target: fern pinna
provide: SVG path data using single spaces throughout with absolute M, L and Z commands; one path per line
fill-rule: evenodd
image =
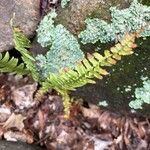
M 21 75 L 28 74 L 30 73 L 30 71 L 26 65 L 25 61 L 25 57 L 30 57 L 31 59 L 31 56 L 27 50 L 25 49 L 30 47 L 30 42 L 21 31 L 17 28 L 13 28 L 13 35 L 15 47 L 22 55 L 22 58 L 24 62 L 22 63 L 17 63 L 19 62 L 18 58 L 10 57 L 9 53 L 7 51 L 3 56 L 0 52 L 0 72 L 9 72 Z
M 17 28 L 13 28 L 13 32 L 14 42 L 16 50 L 20 52 L 22 56 L 22 59 L 26 68 L 27 71 L 28 69 L 29 74 L 31 74 L 34 80 L 37 81 L 38 81 L 39 76 L 37 70 L 35 63 L 35 58 L 31 56 L 33 55 L 26 49 L 29 48 L 30 48 L 30 42 L 28 38 Z
M 30 74 L 31 74 L 34 80 L 37 81 L 39 76 L 37 70 L 35 63 L 35 60 L 31 53 L 26 49 L 29 48 L 30 48 L 30 42 L 24 34 L 17 28 L 13 28 L 13 37 L 15 48 L 18 52 L 19 51 L 22 56 L 21 57 L 23 61 L 22 63 L 19 63 L 19 59 L 18 58 L 10 57 L 9 53 L 7 51 L 3 56 L 0 52 L 0 72 L 9 72 L 21 75 Z
M 66 116 L 69 116 L 70 104 L 70 99 L 67 91 L 74 90 L 78 87 L 80 87 L 88 83 L 92 83 L 93 84 L 95 83 L 94 78 L 102 79 L 105 75 L 109 74 L 108 73 L 104 68 L 103 70 L 103 66 L 110 66 L 116 64 L 117 60 L 121 60 L 121 56 L 127 55 L 131 55 L 133 52 L 133 48 L 137 47 L 136 46 L 135 41 L 136 36 L 137 38 L 137 34 L 133 33 L 129 34 L 126 34 L 122 40 L 117 44 L 109 50 L 105 50 L 104 52 L 104 56 L 103 56 L 96 52 L 92 54 L 88 54 L 87 56 L 88 57 L 83 59 L 80 63 L 76 64 L 75 68 L 73 69 L 68 69 L 66 68 L 58 74 L 51 73 L 50 72 L 48 77 L 43 83 L 42 81 L 42 86 L 38 94 L 36 95 L 38 96 L 42 93 L 48 91 L 50 87 L 54 89 L 60 93 L 62 95 L 63 99 L 64 107 L 64 111 Z
M 17 74 L 22 75 L 27 74 L 29 73 L 27 69 L 26 69 L 24 64 L 23 63 L 19 64 L 18 63 L 18 59 L 13 57 L 10 57 L 9 53 L 7 51 L 6 54 L 3 56 L 0 52 L 0 72 L 8 72 Z

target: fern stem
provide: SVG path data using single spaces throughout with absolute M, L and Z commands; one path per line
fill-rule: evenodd
M 70 95 L 69 97 L 68 91 L 59 91 L 60 95 L 61 94 L 63 102 L 64 110 L 64 117 L 68 119 L 70 116 L 70 112 L 71 102 Z
M 64 117 L 68 119 L 70 115 L 71 100 L 70 96 L 69 95 L 67 90 L 57 90 L 59 89 L 56 90 L 62 97 L 64 109 Z M 47 91 L 48 90 L 43 88 L 45 87 L 41 87 L 36 93 L 35 96 L 35 100 L 39 101 L 40 103 L 42 101 L 42 97 Z
M 44 94 L 45 93 L 41 87 L 36 93 L 34 97 L 34 99 L 40 102 L 42 101 L 42 97 Z

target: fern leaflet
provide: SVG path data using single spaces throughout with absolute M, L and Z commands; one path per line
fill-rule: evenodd
M 30 71 L 26 70 L 25 65 L 23 63 L 19 64 L 18 63 L 18 59 L 13 57 L 10 58 L 10 56 L 8 52 L 6 52 L 6 53 L 3 57 L 1 53 L 0 54 L 0 72 L 8 72 L 17 74 L 22 75 L 30 73 L 28 72 Z
M 26 50 L 26 48 L 30 48 L 30 42 L 26 37 L 18 28 L 14 28 L 13 31 L 14 41 L 16 50 L 17 50 L 21 53 L 22 57 L 22 59 L 26 65 L 27 70 L 29 70 L 32 76 L 35 81 L 38 81 L 39 76 L 37 70 L 35 63 L 35 59 L 33 58 L 31 53 L 30 52 Z

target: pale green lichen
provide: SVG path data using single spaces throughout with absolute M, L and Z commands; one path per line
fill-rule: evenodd
M 106 21 L 98 19 L 99 18 L 87 19 L 86 19 L 85 23 L 87 24 L 86 29 L 79 34 L 79 38 L 81 38 L 81 42 L 84 44 L 89 43 L 95 43 L 98 41 L 102 42 L 100 43 L 105 43 L 119 40 L 126 32 L 134 32 L 138 30 L 139 29 L 144 28 L 144 32 L 141 33 L 141 37 L 145 37 L 150 36 L 150 7 L 143 5 L 137 2 L 137 0 L 135 0 L 131 3 L 130 7 L 122 10 L 117 9 L 116 7 L 112 7 L 110 8 L 111 14 L 112 20 L 111 18 L 111 23 L 107 23 Z
M 135 90 L 135 95 L 136 99 L 131 101 L 129 104 L 130 107 L 134 109 L 142 109 L 142 105 L 145 104 L 143 103 L 150 104 L 150 79 L 146 79 L 148 80 L 144 80 L 143 83 L 143 87 L 137 88 Z
M 37 35 L 38 39 L 37 40 L 41 45 L 42 47 L 46 47 L 51 46 L 51 45 L 53 41 L 53 39 L 51 39 L 55 36 L 54 33 L 55 35 L 54 28 L 55 30 L 54 23 L 54 17 L 55 19 L 57 15 L 55 11 L 56 10 L 52 10 L 48 15 L 47 13 L 47 16 L 43 18 L 43 20 L 41 21 L 39 26 L 37 30 Z
M 107 101 L 105 99 L 104 101 L 100 101 L 98 104 L 98 106 L 100 106 L 107 107 L 108 105 Z
M 65 8 L 69 1 L 70 3 L 70 0 L 61 0 L 61 7 L 64 8 Z
M 54 73 L 58 73 L 62 70 L 68 68 L 73 68 L 77 62 L 81 61 L 84 57 L 84 53 L 81 51 L 80 46 L 77 40 L 64 26 L 60 24 L 58 25 L 54 25 L 54 20 L 53 20 L 57 15 L 55 11 L 52 11 L 46 16 L 44 18 L 41 22 L 37 31 L 38 35 L 37 34 L 38 40 L 38 41 L 43 47 L 47 47 L 49 49 L 46 55 L 47 56 L 39 55 L 36 58 L 37 62 L 37 66 L 41 74 L 42 79 L 43 77 L 46 78 L 49 74 L 49 72 Z

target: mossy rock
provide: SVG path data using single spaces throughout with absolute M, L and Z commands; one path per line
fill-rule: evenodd
M 136 99 L 135 96 L 134 92 L 137 87 L 142 87 L 143 85 L 143 81 L 141 80 L 141 76 L 150 78 L 150 45 L 149 47 L 150 37 L 146 40 L 139 39 L 137 42 L 139 46 L 135 49 L 135 53 L 129 56 L 124 57 L 124 58 L 114 66 L 107 68 L 108 72 L 109 71 L 110 75 L 105 77 L 103 80 L 97 80 L 96 84 L 92 85 L 87 85 L 78 89 L 77 91 L 72 93 L 73 96 L 84 99 L 85 100 L 98 105 L 100 101 L 105 101 L 108 103 L 108 107 L 105 109 L 110 109 L 114 111 L 125 113 L 128 112 L 128 114 L 132 110 L 129 106 L 129 102 Z M 150 117 L 150 105 L 146 104 L 144 104 L 143 109 L 139 110 L 141 109 L 136 110 L 136 112 L 146 116 Z

